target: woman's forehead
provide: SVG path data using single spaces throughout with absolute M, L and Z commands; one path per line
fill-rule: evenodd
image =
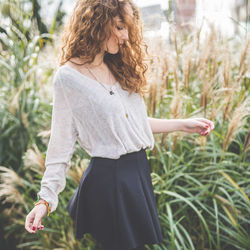
M 129 16 L 133 17 L 134 13 L 133 14 L 133 10 L 130 4 L 126 4 L 124 7 L 124 8 L 126 12 L 126 14 L 130 15 Z M 122 17 L 118 15 L 114 17 L 114 20 L 118 22 L 124 22 Z

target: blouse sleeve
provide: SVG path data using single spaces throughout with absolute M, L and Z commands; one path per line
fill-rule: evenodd
M 62 82 L 61 83 L 60 75 L 56 73 L 54 77 L 53 84 L 53 106 L 52 111 L 51 132 L 46 154 L 45 165 L 45 171 L 41 181 L 41 188 L 37 195 L 48 202 L 51 208 L 51 212 L 57 209 L 58 202 L 58 194 L 64 190 L 66 183 L 66 173 L 70 167 L 70 161 L 74 152 L 75 144 L 77 137 L 77 133 L 74 122 L 71 109 L 65 95 Z

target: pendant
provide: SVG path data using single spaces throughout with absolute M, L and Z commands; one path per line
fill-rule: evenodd
M 128 119 L 128 114 L 126 112 L 126 116 Z
M 113 96 L 114 92 L 112 90 L 109 92 L 111 96 L 112 94 Z

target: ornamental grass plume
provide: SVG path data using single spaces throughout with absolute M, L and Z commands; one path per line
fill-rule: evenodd
M 250 150 L 250 127 L 249 125 L 248 132 L 248 133 L 245 140 L 244 145 L 244 152 L 248 152 L 246 151 Z
M 29 127 L 28 114 L 24 112 L 21 113 L 21 118 L 22 122 L 26 129 L 30 128 Z
M 224 54 L 223 59 L 223 70 L 222 75 L 223 73 L 223 79 L 224 87 L 227 88 L 230 86 L 230 82 L 232 78 L 231 60 L 231 55 L 228 49 L 227 49 Z
M 209 61 L 210 56 L 214 53 L 213 52 L 215 46 L 216 40 L 215 30 L 213 29 L 211 29 L 211 33 L 209 35 L 203 43 L 203 47 L 198 49 L 200 49 L 200 51 L 197 64 L 197 77 L 198 75 L 201 80 L 204 73 L 208 70 L 207 66 Z
M 225 152 L 227 149 L 230 143 L 235 137 L 236 133 L 237 133 L 238 129 L 245 125 L 246 120 L 246 116 L 249 115 L 250 109 L 250 96 L 249 96 L 241 103 L 239 103 L 238 107 L 234 109 L 231 120 L 230 121 L 228 127 L 228 129 L 223 141 L 223 151 Z
M 175 119 L 180 118 L 181 111 L 180 113 L 182 102 L 182 98 L 181 98 L 179 89 L 178 84 L 179 84 L 176 67 L 175 66 L 174 73 L 175 77 L 174 78 L 176 79 L 174 91 L 174 96 L 171 105 L 171 113 L 173 118 Z M 172 150 L 175 151 L 177 144 L 178 140 L 178 132 L 173 132 L 172 135 L 172 141 L 173 143 Z
M 189 42 L 191 43 L 184 45 L 182 55 L 182 68 L 183 80 L 184 90 L 186 91 L 188 88 L 189 84 L 190 72 L 192 67 L 193 61 L 193 55 L 195 50 L 194 49 L 194 42 L 192 41 Z
M 223 115 L 222 122 L 223 124 L 228 120 L 231 113 L 229 112 L 232 110 L 233 106 L 233 92 L 232 89 L 229 93 L 228 91 L 228 96 L 227 94 L 224 98 L 223 104 L 224 103 Z
M 87 168 L 89 164 L 89 160 L 87 159 L 82 159 L 78 156 L 77 156 L 75 164 L 68 170 L 67 175 L 69 175 L 79 186 L 81 178 L 84 172 Z
M 246 43 L 242 51 L 240 59 L 240 62 L 239 71 L 241 75 L 241 71 L 243 70 L 243 66 L 246 58 L 248 58 L 248 68 L 249 66 L 249 58 L 247 56 L 249 52 L 250 37 L 250 35 L 246 41 Z
M 48 138 L 49 139 L 51 132 L 50 128 L 49 130 L 44 130 L 38 133 L 37 136 L 42 138 L 42 140 L 46 140 L 46 142 Z
M 40 175 L 43 175 L 43 173 L 45 170 L 45 162 L 44 157 L 42 153 L 38 148 L 36 144 L 34 144 L 31 149 L 30 147 L 26 152 L 23 159 L 24 161 L 24 169 L 26 169 L 28 168 L 33 171 Z
M 1 180 L 0 187 L 0 197 L 2 200 L 2 204 L 9 203 L 11 204 L 11 207 L 4 210 L 5 214 L 9 215 L 14 211 L 12 210 L 16 210 L 16 204 L 20 204 L 24 205 L 25 203 L 23 195 L 20 190 L 22 189 L 20 188 L 25 188 L 24 182 L 20 176 L 13 170 L 9 168 L 2 166 L 0 166 L 0 182 Z
M 153 117 L 154 115 L 156 110 L 157 104 L 157 86 L 158 86 L 154 80 L 153 79 L 152 77 L 151 82 L 151 84 L 149 80 L 149 99 L 148 97 L 150 104 L 148 107 L 150 107 L 150 110 L 149 110 Z
M 168 85 L 170 85 L 169 80 L 169 61 L 167 56 L 163 57 L 162 56 L 163 64 L 163 71 L 162 78 L 164 82 L 164 83 L 163 87 L 165 90 L 167 94 L 167 90 L 168 92 L 170 86 Z M 168 52 L 167 54 L 169 54 Z
M 22 92 L 25 86 L 25 81 L 24 81 L 13 94 L 13 95 L 10 100 L 9 102 L 9 106 L 8 106 L 10 113 L 15 114 L 16 110 L 19 110 L 19 99 L 20 95 Z

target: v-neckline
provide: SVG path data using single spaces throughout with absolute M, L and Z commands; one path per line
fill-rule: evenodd
M 66 64 L 65 64 L 61 67 L 66 67 L 71 69 L 81 76 L 82 77 L 86 79 L 91 80 L 97 83 L 102 84 L 109 87 L 112 87 L 118 84 L 118 81 L 117 81 L 112 85 L 106 83 L 100 82 L 83 74 L 74 68 Z

